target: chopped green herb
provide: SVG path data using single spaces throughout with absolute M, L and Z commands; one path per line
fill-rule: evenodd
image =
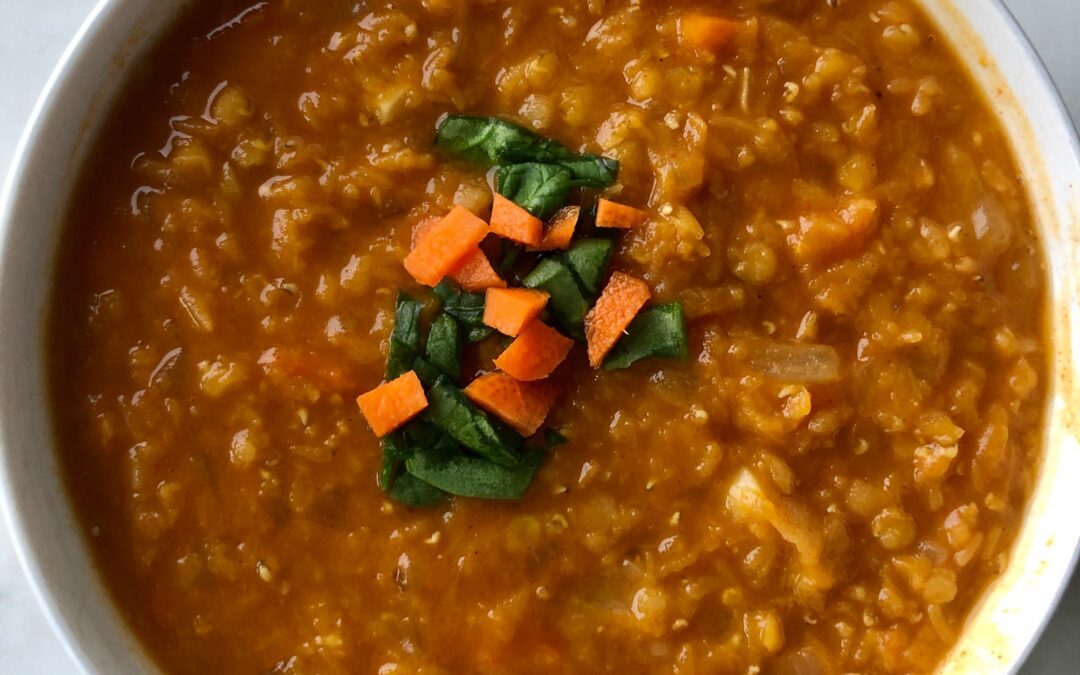
M 412 361 L 412 369 L 424 385 L 431 385 L 440 377 L 444 375 L 442 370 L 423 357 L 419 356 Z
M 435 145 L 445 152 L 471 162 L 485 166 L 536 163 L 560 165 L 569 172 L 575 185 L 603 188 L 615 182 L 619 167 L 618 160 L 587 154 L 576 153 L 558 142 L 541 136 L 523 127 L 497 118 L 460 115 L 448 115 L 440 124 L 436 133 Z
M 567 203 L 572 182 L 572 175 L 569 170 L 554 164 L 524 163 L 504 166 L 497 172 L 496 183 L 498 192 L 540 219 L 546 219 Z
M 584 292 L 589 296 L 595 298 L 599 293 L 614 251 L 615 245 L 612 239 L 602 238 L 581 239 L 572 245 L 565 255 L 567 264 Z
M 566 264 L 554 257 L 546 257 L 523 279 L 522 284 L 526 287 L 545 291 L 549 294 L 548 309 L 554 319 L 570 336 L 580 340 L 584 338 L 584 319 L 589 309 L 589 304 L 578 285 L 572 272 Z
M 403 292 L 399 292 L 397 297 L 395 311 L 395 324 L 391 337 L 387 360 L 386 377 L 387 381 L 395 379 L 411 369 L 413 360 L 419 353 L 421 340 L 420 329 L 420 317 L 423 306 L 420 302 Z
M 466 447 L 494 463 L 504 466 L 514 466 L 520 459 L 519 449 L 523 440 L 520 435 L 493 421 L 483 412 L 471 403 L 464 393 L 444 378 L 440 378 L 428 390 L 429 405 L 424 417 L 441 430 Z
M 503 249 L 502 256 L 497 268 L 497 271 L 501 277 L 506 278 L 513 269 L 523 250 L 522 246 L 505 241 L 503 245 Z
M 433 321 L 429 331 L 425 352 L 426 360 L 454 380 L 460 377 L 462 349 L 461 331 L 458 321 L 446 313 L 442 313 Z
M 561 433 L 554 429 L 548 428 L 544 430 L 544 445 L 547 450 L 564 444 L 568 442 L 568 439 Z
M 382 464 L 379 476 L 379 485 L 385 491 L 389 492 L 396 478 L 401 462 L 408 458 L 411 453 L 398 432 L 385 437 L 382 441 Z
M 460 450 L 460 444 L 437 427 L 421 418 L 418 418 L 409 423 L 403 430 L 405 442 L 410 448 L 409 455 L 417 448 L 424 448 L 436 450 L 443 452 L 456 452 Z
M 487 499 L 512 500 L 520 499 L 528 488 L 543 458 L 543 452 L 539 450 L 528 450 L 522 456 L 520 461 L 513 467 L 500 466 L 477 456 L 425 450 L 419 450 L 405 463 L 409 473 L 448 493 L 464 497 Z
M 494 330 L 483 323 L 485 295 L 481 293 L 471 293 L 460 290 L 450 282 L 444 279 L 433 290 L 435 294 L 442 301 L 443 311 L 459 321 L 466 329 L 466 335 L 469 342 L 477 342 L 491 335 Z
M 619 340 L 603 364 L 605 370 L 625 369 L 640 360 L 651 357 L 660 357 L 684 360 L 688 357 L 687 328 L 682 303 L 675 302 L 656 306 L 640 313 L 628 326 L 626 335 Z
M 447 496 L 445 492 L 408 472 L 404 472 L 395 481 L 389 493 L 394 500 L 411 507 L 421 507 L 434 505 L 445 500 Z

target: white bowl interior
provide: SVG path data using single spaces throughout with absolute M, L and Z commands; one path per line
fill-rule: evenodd
M 41 603 L 72 656 L 88 671 L 113 674 L 156 671 L 112 604 L 95 570 L 65 492 L 53 446 L 45 389 L 43 348 L 53 260 L 71 189 L 93 138 L 132 65 L 185 3 L 103 0 L 58 70 L 22 145 L 9 181 L 4 240 L 0 240 L 0 421 L 0 494 L 20 557 Z M 1080 167 L 1075 136 L 1058 98 L 1031 49 L 1002 9 L 990 12 L 986 0 L 926 0 L 922 3 L 957 47 L 1009 130 L 1044 233 L 1051 277 L 1051 331 L 1055 349 L 1052 400 L 1044 466 L 1028 518 L 1018 540 L 1010 568 L 985 597 L 942 670 L 945 674 L 1015 671 L 1040 632 L 1072 569 L 1080 536 L 1080 492 L 1075 485 L 1080 466 L 1080 389 L 1076 382 L 1080 312 Z

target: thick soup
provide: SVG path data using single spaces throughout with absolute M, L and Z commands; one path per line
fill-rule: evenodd
M 129 86 L 92 154 L 71 210 L 52 312 L 51 358 L 56 421 L 68 482 L 101 572 L 140 638 L 167 673 L 679 673 L 918 673 L 932 671 L 955 642 L 973 605 L 1006 565 L 1039 462 L 1045 376 L 1044 267 L 1023 184 L 999 125 L 942 36 L 911 0 L 572 0 L 460 0 L 197 2 Z M 591 246 L 615 251 L 583 269 L 572 251 Z M 513 162 L 484 143 L 522 141 Z

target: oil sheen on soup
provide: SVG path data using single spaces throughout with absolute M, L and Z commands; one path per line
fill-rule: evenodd
M 1024 187 L 1002 130 L 940 33 L 911 0 L 423 1 L 199 2 L 140 67 L 92 152 L 70 212 L 53 305 L 50 349 L 55 416 L 67 481 L 104 580 L 148 650 L 169 673 L 869 673 L 928 673 L 944 658 L 987 585 L 1005 568 L 1038 465 L 1045 382 L 1044 266 Z M 390 500 L 377 484 L 381 449 L 352 400 L 382 382 L 398 290 L 428 294 L 402 267 L 416 223 L 460 205 L 486 219 L 493 197 L 486 172 L 442 154 L 433 144 L 436 125 L 448 112 L 500 117 L 579 150 L 619 160 L 619 178 L 602 195 L 646 211 L 646 221 L 621 235 L 613 266 L 648 283 L 655 302 L 681 302 L 689 327 L 689 359 L 643 361 L 621 371 L 593 370 L 578 347 L 550 378 L 561 393 L 548 421 L 568 442 L 550 449 L 524 498 L 512 502 L 454 498 L 430 508 L 410 508 Z M 712 50 L 687 47 L 687 16 L 728 18 L 737 28 Z M 480 341 L 463 379 L 491 370 L 505 340 Z M 266 354 L 302 354 L 304 365 L 282 372 Z

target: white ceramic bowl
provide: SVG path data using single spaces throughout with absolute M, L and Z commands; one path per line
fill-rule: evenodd
M 0 497 L 16 549 L 40 603 L 68 652 L 85 672 L 108 674 L 157 672 L 110 601 L 96 573 L 65 492 L 54 448 L 45 393 L 45 321 L 54 256 L 71 189 L 87 149 L 130 69 L 184 4 L 184 0 L 102 0 L 69 46 L 36 107 L 21 143 L 4 193 L 0 241 Z M 926 8 L 955 45 L 996 109 L 1011 139 L 1041 225 L 1051 276 L 1051 335 L 1055 347 L 1044 465 L 1008 571 L 988 592 L 942 669 L 942 673 L 1010 673 L 1018 669 L 1053 611 L 1074 566 L 1080 542 L 1080 412 L 1076 369 L 1080 359 L 1080 218 L 1080 148 L 1064 108 L 1036 54 L 999 0 L 922 0 Z

